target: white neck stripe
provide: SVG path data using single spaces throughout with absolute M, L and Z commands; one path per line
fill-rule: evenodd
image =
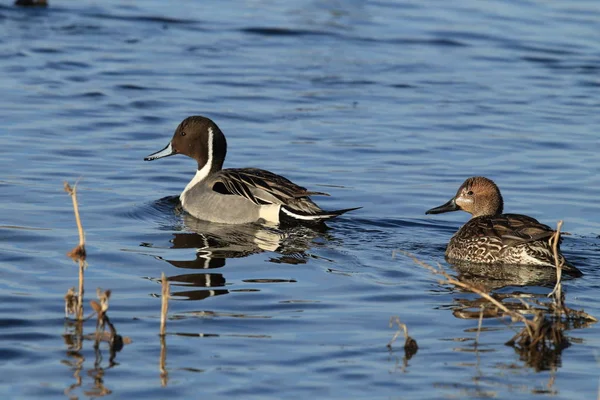
M 181 194 L 180 197 L 182 204 L 185 208 L 185 194 L 193 187 L 197 184 L 203 181 L 208 176 L 211 171 L 213 162 L 213 147 L 214 135 L 212 127 L 208 127 L 208 158 L 206 163 L 202 168 L 198 170 L 192 179 L 187 185 Z

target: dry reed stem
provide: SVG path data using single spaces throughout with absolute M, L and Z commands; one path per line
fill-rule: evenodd
M 561 219 L 557 224 L 557 228 L 554 235 L 549 240 L 552 246 L 557 276 L 557 281 L 552 291 L 547 297 L 553 297 L 554 301 L 554 305 L 553 309 L 558 319 L 562 313 L 568 319 L 576 317 L 593 322 L 599 321 L 594 317 L 581 310 L 575 310 L 568 308 L 564 302 L 564 294 L 562 291 L 562 269 L 566 260 L 559 261 L 558 253 L 558 249 L 561 233 L 561 229 L 563 222 Z
M 548 296 L 549 297 L 553 296 L 557 302 L 558 308 L 562 308 L 562 285 L 561 281 L 562 277 L 562 268 L 564 261 L 561 263 L 558 256 L 558 247 L 560 240 L 560 231 L 563 224 L 563 220 L 559 220 L 557 224 L 557 228 L 554 234 L 550 239 L 550 243 L 552 246 L 555 263 L 557 277 L 557 281 L 552 291 Z
M 398 330 L 395 333 L 391 340 L 388 343 L 386 347 L 391 348 L 393 343 L 398 337 L 403 330 L 405 338 L 408 337 L 408 334 L 406 325 L 400 322 L 400 320 L 398 316 L 392 316 L 391 318 L 390 316 L 389 327 L 392 328 L 395 322 L 398 326 Z
M 478 346 L 478 343 L 481 330 L 485 306 L 486 305 L 482 304 L 480 306 L 480 311 L 478 323 L 478 327 L 475 340 L 475 346 Z
M 164 336 L 166 333 L 166 324 L 168 309 L 168 302 L 170 295 L 170 287 L 167 279 L 163 271 L 161 278 L 162 293 L 161 298 L 161 311 L 160 332 L 160 336 Z
M 65 180 L 64 185 L 64 190 L 71 196 L 73 204 L 74 212 L 79 234 L 79 244 L 66 255 L 79 263 L 79 284 L 77 301 L 78 299 L 76 317 L 79 321 L 84 319 L 83 303 L 84 287 L 84 272 L 86 265 L 85 236 L 82 225 L 78 207 L 76 188 L 77 184 L 73 185 L 73 189 Z
M 80 241 L 78 245 L 83 246 L 85 243 L 85 237 L 82 225 L 78 208 L 78 203 L 76 193 L 76 188 L 77 184 L 75 184 L 72 189 L 69 184 L 65 180 L 64 185 L 65 191 L 70 194 L 72 198 L 75 215 L 78 228 Z
M 565 315 L 566 319 L 574 320 L 577 319 L 584 320 L 590 322 L 598 322 L 598 319 L 585 312 L 584 310 L 575 310 L 568 307 L 564 302 L 565 297 L 562 291 L 562 285 L 560 285 L 558 289 L 554 295 L 555 303 L 554 311 L 557 315 L 557 318 L 560 318 L 561 313 Z M 557 274 L 560 278 L 560 271 L 557 271 Z
M 443 276 L 445 280 L 439 280 L 440 284 L 449 284 L 463 288 L 475 293 L 490 302 L 503 311 L 506 315 L 510 316 L 513 321 L 518 320 L 524 323 L 529 335 L 532 335 L 532 330 L 534 327 L 533 322 L 529 320 L 521 314 L 513 311 L 487 293 L 469 284 L 460 281 L 452 277 L 443 270 L 442 266 L 438 263 L 438 269 L 417 259 L 417 258 L 408 252 L 400 251 L 404 254 L 410 257 L 414 262 L 435 274 Z

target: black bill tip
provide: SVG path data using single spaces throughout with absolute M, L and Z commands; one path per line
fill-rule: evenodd
M 145 161 L 149 161 L 170 156 L 177 154 L 177 153 L 172 147 L 171 143 L 169 143 L 165 148 L 148 156 L 144 158 Z
M 456 203 L 454 198 L 453 198 L 446 203 L 440 206 L 430 209 L 425 213 L 426 215 L 431 214 L 438 214 L 448 212 L 456 211 L 460 210 L 460 208 Z

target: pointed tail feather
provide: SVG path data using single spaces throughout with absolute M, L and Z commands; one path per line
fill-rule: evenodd
M 584 275 L 580 270 L 569 262 L 561 255 L 558 256 L 564 260 L 564 263 L 562 267 L 563 272 L 571 276 L 576 277 L 580 277 Z
M 298 221 L 305 221 L 309 222 L 312 221 L 314 222 L 327 220 L 333 218 L 350 211 L 357 210 L 363 207 L 358 207 L 338 210 L 328 211 L 323 211 L 319 213 L 313 214 L 305 213 L 282 206 L 281 209 L 281 219 L 290 219 Z
M 330 196 L 330 194 L 325 192 L 311 191 L 306 191 L 306 192 L 299 194 L 298 197 L 317 196 Z

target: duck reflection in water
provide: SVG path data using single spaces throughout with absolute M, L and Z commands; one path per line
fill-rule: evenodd
M 498 269 L 493 266 L 464 262 L 456 262 L 452 264 L 456 273 L 456 279 L 462 282 L 489 294 L 511 311 L 524 312 L 526 307 L 521 300 L 547 302 L 547 290 L 538 288 L 542 287 L 550 290 L 556 282 L 556 274 L 553 270 L 543 267 L 517 265 L 506 269 Z M 501 315 L 501 311 L 494 307 L 486 300 L 468 290 L 456 287 L 455 292 L 456 296 L 451 307 L 454 316 L 461 319 L 479 319 L 482 305 L 487 305 L 483 312 L 483 318 L 495 318 Z
M 298 264 L 306 263 L 308 258 L 315 257 L 305 252 L 313 245 L 313 240 L 318 237 L 327 236 L 328 227 L 324 224 L 278 228 L 255 224 L 242 224 L 238 225 L 222 224 L 199 220 L 183 212 L 181 216 L 184 226 L 185 232 L 174 233 L 174 237 L 171 241 L 173 249 L 195 249 L 195 259 L 189 260 L 164 260 L 178 268 L 200 270 L 205 270 L 206 272 L 175 275 L 167 278 L 172 285 L 188 286 L 196 288 L 203 288 L 187 291 L 173 291 L 172 296 L 184 297 L 190 300 L 201 300 L 209 297 L 226 294 L 233 290 L 225 289 L 227 279 L 220 273 L 206 271 L 224 267 L 227 259 L 246 257 L 250 255 L 265 252 L 272 252 L 276 254 L 268 260 L 275 263 Z M 268 281 L 263 278 L 262 282 Z
M 531 286 L 539 286 L 552 288 L 556 282 L 556 271 L 545 267 L 521 265 L 514 265 L 509 268 L 504 268 L 500 269 L 496 266 L 462 261 L 453 261 L 451 264 L 456 272 L 459 280 L 488 292 L 512 286 L 518 287 Z M 563 279 L 566 277 L 563 273 Z

